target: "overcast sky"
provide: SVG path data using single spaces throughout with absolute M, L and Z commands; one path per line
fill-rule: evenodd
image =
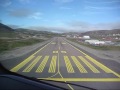
M 1 22 L 15 28 L 19 27 L 30 28 L 39 30 L 42 28 L 43 28 L 49 31 L 61 32 L 78 31 L 78 32 L 91 30 L 106 29 L 120 28 L 120 0 L 0 0 L 0 22 Z

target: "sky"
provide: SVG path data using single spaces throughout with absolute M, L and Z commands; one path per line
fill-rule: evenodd
M 0 22 L 4 23 L 4 24 L 8 25 L 13 28 L 27 28 L 39 30 L 44 30 L 56 32 L 79 32 L 93 30 L 100 30 L 105 29 L 107 30 L 120 28 L 120 0 L 0 0 Z

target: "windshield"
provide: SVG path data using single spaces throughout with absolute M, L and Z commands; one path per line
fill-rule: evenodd
M 111 89 L 115 90 L 116 89 L 120 89 L 120 0 L 0 0 L 0 62 L 3 66 L 5 68 L 11 72 L 15 73 L 29 77 L 35 78 L 39 80 L 52 80 L 48 82 L 59 81 L 66 82 L 66 85 L 61 85 L 61 87 L 67 87 L 68 89 L 75 90 L 81 88 L 70 84 L 70 83 L 87 87 L 95 89 Z

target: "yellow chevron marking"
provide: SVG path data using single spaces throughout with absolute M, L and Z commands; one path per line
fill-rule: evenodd
M 81 56 L 78 56 L 82 62 L 83 61 L 94 73 L 101 73 L 92 65 L 85 59 Z
M 110 69 L 96 60 L 91 57 L 87 55 L 86 57 L 85 55 L 85 57 L 96 65 L 100 68 L 107 73 L 112 73 L 118 77 L 120 78 L 120 75 Z
M 16 72 L 29 62 L 36 56 L 32 56 L 32 55 L 26 59 L 13 68 L 9 71 Z
M 43 72 L 43 70 L 49 58 L 49 56 L 45 56 L 45 57 L 37 69 L 36 72 L 41 72 L 39 73 Z
M 87 73 L 86 69 L 82 66 L 82 65 L 77 59 L 75 56 L 71 56 L 72 59 L 78 68 L 81 73 Z
M 55 73 L 56 69 L 56 64 L 57 56 L 52 56 L 52 59 L 50 64 L 49 71 L 47 72 L 51 73 Z
M 29 64 L 23 71 L 24 72 L 30 72 L 32 69 L 40 59 L 42 56 L 39 56 Z
M 64 60 L 67 68 L 67 71 L 70 73 L 74 73 L 74 70 L 68 57 L 69 56 L 64 56 Z

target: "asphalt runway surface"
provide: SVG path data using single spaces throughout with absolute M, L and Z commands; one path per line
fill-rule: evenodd
M 118 69 L 120 68 L 120 64 L 116 63 L 111 63 L 111 61 L 97 60 L 97 58 L 92 55 L 89 55 L 90 51 L 89 53 L 87 53 L 80 49 L 76 47 L 70 43 L 64 38 L 60 37 L 56 37 L 51 40 L 52 41 L 48 43 L 34 52 L 35 53 L 32 53 L 28 56 L 27 57 L 19 58 L 19 60 L 14 60 L 4 61 L 1 63 L 5 64 L 10 71 L 18 73 L 29 77 L 33 77 L 39 79 L 39 80 L 42 79 L 51 80 L 60 81 L 81 85 L 92 88 L 100 90 L 120 90 L 120 76 L 116 69 Z M 73 90 L 80 89 L 80 87 L 68 84 L 67 84 L 62 85 L 62 86 L 71 90 Z M 117 66 L 113 68 L 111 66 Z M 83 88 L 81 89 L 83 90 L 85 89 Z M 56 84 L 58 83 L 53 83 Z

